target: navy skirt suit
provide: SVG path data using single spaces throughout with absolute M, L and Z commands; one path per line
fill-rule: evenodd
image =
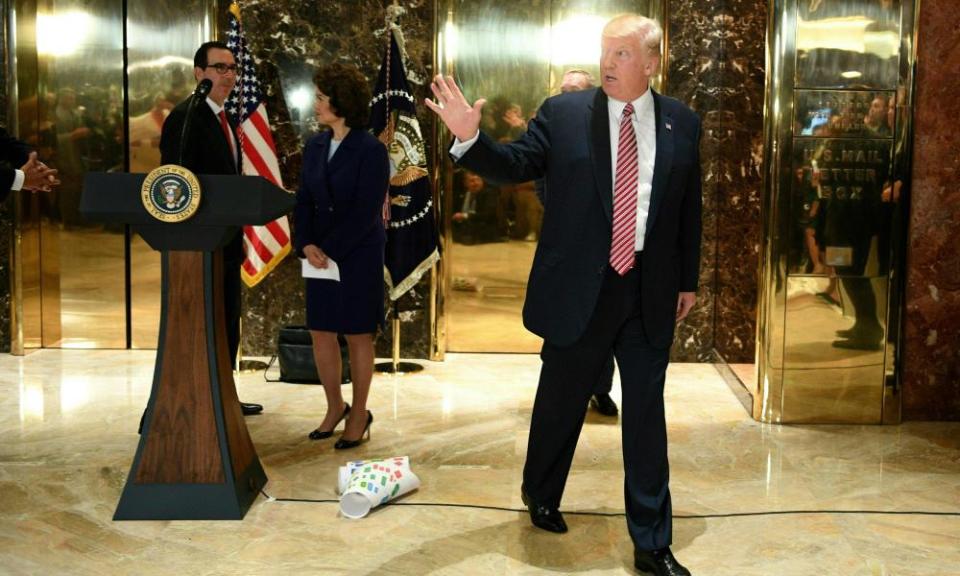
M 385 146 L 365 130 L 353 127 L 328 161 L 332 131 L 323 132 L 309 139 L 304 149 L 303 166 L 295 211 L 295 246 L 299 257 L 304 258 L 303 247 L 315 244 L 339 266 L 340 281 L 321 279 L 306 279 L 306 321 L 308 329 L 346 334 L 374 333 L 384 320 L 384 250 L 386 239 L 383 217 L 383 205 L 389 186 L 389 160 Z

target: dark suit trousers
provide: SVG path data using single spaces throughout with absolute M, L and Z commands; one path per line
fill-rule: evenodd
M 610 394 L 612 390 L 613 378 L 615 369 L 614 362 L 614 353 L 611 351 L 598 379 L 597 380 L 594 390 L 594 394 Z
M 624 489 L 628 528 L 637 549 L 650 550 L 670 546 L 672 538 L 672 519 L 663 392 L 669 349 L 656 349 L 649 344 L 642 322 L 640 300 L 640 270 L 635 268 L 622 277 L 607 269 L 595 310 L 580 340 L 571 346 L 561 347 L 545 342 L 541 351 L 542 367 L 533 411 L 523 478 L 526 491 L 535 502 L 558 508 L 585 416 L 588 401 L 613 348 L 620 369 L 622 393 L 622 442 L 625 477 Z
M 241 293 L 241 268 L 243 261 L 242 232 L 223 249 L 223 299 L 226 324 L 226 334 L 231 368 L 236 366 L 240 341 Z

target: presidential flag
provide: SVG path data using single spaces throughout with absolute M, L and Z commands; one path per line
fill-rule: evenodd
M 371 103 L 371 129 L 388 147 L 391 164 L 391 171 L 385 264 L 385 280 L 388 286 L 390 299 L 394 301 L 415 286 L 422 276 L 440 259 L 433 205 L 433 196 L 428 176 L 425 146 L 416 114 L 415 101 L 408 84 L 394 30 L 391 25 L 388 46 Z
M 234 1 L 229 8 L 227 45 L 232 51 L 238 66 L 237 85 L 227 101 L 226 108 L 238 125 L 238 137 L 243 155 L 243 173 L 247 175 L 262 176 L 277 186 L 283 187 L 275 146 L 254 63 L 242 31 L 239 5 Z M 291 240 L 289 224 L 286 216 L 262 226 L 245 226 L 243 231 L 245 256 L 241 271 L 242 278 L 248 287 L 256 286 L 291 250 Z

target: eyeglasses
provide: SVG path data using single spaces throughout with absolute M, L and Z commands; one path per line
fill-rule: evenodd
M 230 72 L 236 74 L 238 71 L 238 67 L 236 64 L 232 64 L 228 65 L 223 63 L 212 63 L 214 64 L 209 64 L 204 68 L 214 68 L 219 75 L 224 75 Z

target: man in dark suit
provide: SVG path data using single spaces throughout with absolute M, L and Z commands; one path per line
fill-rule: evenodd
M 232 120 L 224 109 L 224 103 L 236 84 L 238 68 L 231 50 L 222 42 L 207 42 L 200 46 L 194 57 L 194 75 L 197 82 L 207 79 L 213 83 L 205 102 L 196 103 L 187 133 L 181 142 L 181 136 L 191 98 L 177 105 L 170 113 L 163 125 L 160 144 L 162 164 L 179 164 L 197 174 L 229 175 L 242 173 L 241 164 L 242 157 Z M 242 233 L 238 233 L 223 249 L 224 266 L 223 287 L 225 315 L 227 319 L 227 336 L 231 365 L 236 366 L 240 337 L 241 291 L 241 267 L 244 257 Z M 260 413 L 263 408 L 260 404 L 240 402 L 244 415 Z
M 598 379 L 589 403 L 590 407 L 602 415 L 611 417 L 618 416 L 618 407 L 610 395 L 612 390 L 614 371 L 614 355 L 612 349 Z M 594 88 L 594 79 L 588 71 L 581 69 L 572 69 L 565 71 L 561 79 L 560 93 L 574 92 Z M 537 181 L 538 185 L 538 197 L 544 202 L 543 179 Z
M 470 106 L 452 79 L 438 76 L 431 87 L 438 102 L 426 102 L 456 137 L 451 153 L 460 164 L 494 181 L 524 181 L 544 177 L 546 194 L 543 230 L 531 271 L 523 314 L 525 327 L 544 338 L 541 373 L 533 412 L 521 494 L 535 526 L 558 533 L 567 531 L 559 505 L 590 395 L 612 347 L 620 369 L 622 390 L 622 431 L 627 525 L 635 546 L 634 567 L 660 575 L 690 575 L 671 554 L 672 526 L 663 389 L 675 323 L 686 316 L 694 304 L 698 281 L 701 234 L 700 119 L 679 101 L 654 93 L 648 83 L 659 66 L 662 31 L 656 21 L 626 14 L 607 22 L 602 37 L 601 88 L 558 95 L 546 100 L 523 136 L 508 145 L 495 142 L 478 130 L 483 99 Z
M 23 189 L 34 191 L 40 190 L 49 191 L 60 182 L 56 178 L 57 170 L 48 167 L 37 159 L 37 153 L 30 150 L 27 144 L 13 137 L 4 129 L 0 127 L 0 160 L 6 165 L 0 166 L 0 202 L 4 201 L 11 192 Z

